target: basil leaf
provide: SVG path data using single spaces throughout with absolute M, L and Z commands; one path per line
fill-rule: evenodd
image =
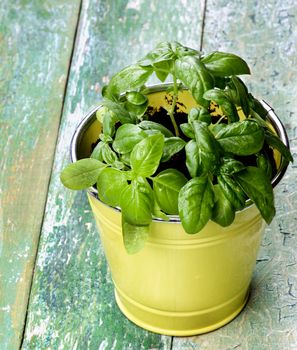
M 108 112 L 104 114 L 102 128 L 103 134 L 107 136 L 113 137 L 113 136 L 115 132 L 115 128 L 116 118 L 113 112 L 112 111 L 108 111 Z
M 235 122 L 239 120 L 239 118 L 236 107 L 230 100 L 228 96 L 225 91 L 218 89 L 213 89 L 206 91 L 203 96 L 206 100 L 213 101 L 217 103 L 221 108 L 225 116 L 226 115 L 227 116 L 229 121 L 231 122 Z
M 211 122 L 212 118 L 207 109 L 203 108 L 192 108 L 189 113 L 188 118 L 189 123 L 192 123 L 192 121 L 197 120 L 207 123 L 209 125 Z
M 116 120 L 115 121 L 119 120 L 122 124 L 127 123 L 133 123 L 134 121 L 133 117 L 129 114 L 129 112 L 124 108 L 123 103 L 118 102 L 109 100 L 110 99 L 104 99 L 101 103 L 102 105 L 112 112 L 113 112 Z M 100 118 L 102 118 L 102 122 L 103 124 L 103 119 L 104 118 L 100 117 L 101 112 L 101 108 L 99 108 L 96 113 L 97 118 L 100 122 Z
M 102 150 L 104 146 L 105 143 L 101 141 L 95 146 L 95 147 L 92 152 L 90 156 L 90 158 L 98 160 L 102 162 L 103 160 Z
M 156 47 L 156 48 L 151 51 L 142 59 L 138 61 L 138 64 L 142 66 L 147 66 L 154 65 L 160 62 L 168 61 L 173 60 L 176 56 L 173 50 L 172 51 L 171 43 L 169 42 L 160 42 Z
M 155 130 L 159 131 L 166 137 L 173 137 L 174 135 L 171 131 L 161 124 L 151 121 L 145 120 L 143 121 L 142 121 L 137 125 L 141 128 L 145 130 Z
M 250 112 L 249 102 L 248 91 L 245 85 L 241 79 L 235 76 L 231 76 L 231 81 L 228 85 L 228 86 L 230 90 L 227 90 L 228 95 L 231 97 L 232 102 L 236 104 L 237 106 L 241 106 L 244 114 L 247 118 L 249 116 Z
M 163 154 L 161 160 L 161 162 L 165 162 L 169 160 L 172 156 L 182 150 L 185 146 L 186 142 L 182 139 L 178 137 L 171 137 L 169 138 L 165 138 L 165 141 L 163 150 Z
M 172 46 L 173 50 L 180 59 L 180 57 L 189 56 L 196 56 L 199 60 L 200 56 L 200 52 L 196 50 L 189 47 L 187 47 L 175 41 L 175 42 L 172 43 Z
M 120 206 L 126 222 L 132 225 L 140 226 L 149 225 L 152 219 L 153 201 L 153 194 L 152 190 L 150 186 L 145 179 L 138 178 L 133 180 L 132 180 L 130 184 L 125 187 L 121 193 L 120 202 Z
M 125 107 L 129 112 L 131 116 L 132 115 L 140 119 L 146 111 L 147 110 L 148 102 L 143 103 L 145 104 L 140 105 L 136 105 L 131 103 L 127 101 L 126 100 Z
M 146 96 L 139 92 L 135 91 L 129 91 L 131 92 L 126 92 L 125 96 L 126 96 L 127 101 L 132 104 L 135 105 L 139 106 L 147 103 L 148 99 Z
M 71 189 L 75 190 L 79 190 L 87 188 L 95 184 L 100 173 L 106 166 L 105 164 L 98 160 L 90 158 L 85 158 L 87 159 L 82 159 L 70 164 L 64 168 L 60 175 L 60 179 L 64 186 Z
M 192 234 L 199 232 L 206 224 L 209 220 L 211 216 L 212 212 L 212 208 L 214 204 L 214 193 L 212 188 L 212 184 L 208 177 L 204 176 L 205 177 L 197 177 L 192 179 L 183 186 L 179 193 L 178 201 L 179 213 L 183 227 L 187 233 Z
M 146 133 L 140 128 L 136 125 L 132 124 L 124 124 L 119 127 L 116 133 L 115 138 L 113 143 L 113 147 L 116 152 L 119 153 L 123 154 L 131 152 L 135 145 L 147 137 Z
M 98 197 L 105 203 L 113 207 L 120 206 L 120 200 L 121 192 L 128 186 L 127 179 L 125 173 L 119 170 L 111 168 L 105 168 L 100 172 L 97 182 Z
M 153 215 L 156 219 L 157 218 L 161 219 L 165 221 L 169 221 L 169 217 L 163 212 L 159 206 L 157 201 L 154 195 L 154 202 L 153 211 Z
M 143 249 L 147 240 L 149 236 L 150 225 L 143 226 L 140 226 L 132 225 L 128 222 L 126 220 L 123 214 L 122 216 L 122 222 L 123 242 L 126 250 L 128 254 L 134 254 L 138 252 Z
M 257 122 L 250 120 L 243 120 L 245 121 L 235 122 L 228 125 L 219 131 L 216 136 L 217 140 L 225 151 L 238 155 L 251 155 L 258 152 L 262 149 L 264 140 L 264 133 L 263 129 Z
M 142 67 L 136 64 L 135 65 L 131 65 L 123 69 L 113 76 L 110 81 L 105 92 L 105 96 L 110 97 L 108 96 L 119 95 L 123 92 L 136 90 L 146 83 L 149 77 L 153 73 L 153 69 L 149 67 Z
M 291 152 L 281 140 L 281 139 L 270 131 L 266 129 L 265 134 L 265 142 L 270 146 L 275 149 L 279 151 L 284 158 L 289 162 L 293 162 L 293 158 Z
M 215 186 L 214 184 L 215 202 L 214 207 L 213 207 L 211 219 L 215 222 L 224 227 L 228 226 L 234 221 L 235 215 L 235 211 L 231 203 L 225 196 L 221 188 L 217 183 Z
M 195 136 L 193 128 L 191 125 L 192 124 L 186 123 L 182 123 L 184 124 L 180 124 L 180 128 L 186 137 L 187 136 L 189 138 L 195 138 Z
M 241 162 L 232 158 L 225 157 L 221 160 L 223 160 L 223 162 L 220 168 L 220 173 L 223 174 L 227 175 L 231 175 L 244 169 L 245 169 L 245 165 Z
M 166 169 L 158 174 L 157 176 L 153 178 L 153 188 L 156 200 L 160 207 L 165 213 L 170 214 L 178 214 L 178 196 L 180 189 L 187 183 L 187 178 L 180 172 L 175 169 Z
M 109 165 L 113 165 L 118 159 L 117 154 L 111 149 L 107 143 L 103 143 L 101 151 L 102 153 L 102 157 L 104 162 Z
M 130 159 L 132 171 L 139 176 L 147 177 L 153 175 L 157 169 L 159 165 L 163 151 L 164 143 L 164 136 L 161 134 L 152 135 L 147 137 L 137 144 L 132 150 Z
M 122 164 L 124 164 L 130 167 L 130 157 L 131 153 L 124 153 L 126 154 L 121 154 L 120 157 L 120 161 L 124 163 Z
M 203 170 L 200 158 L 199 150 L 196 141 L 192 140 L 191 140 L 186 144 L 185 148 L 186 156 L 186 165 L 190 175 L 193 178 L 202 174 Z
M 105 114 L 109 113 L 110 111 L 106 106 L 102 105 L 103 106 L 100 106 L 96 112 L 96 117 L 98 121 L 102 124 L 103 124 L 103 122 Z
M 203 167 L 206 172 L 210 171 L 211 172 L 215 171 L 219 162 L 220 154 L 220 146 L 209 129 L 206 123 L 198 121 L 193 121 L 192 125 L 194 129 L 196 141 L 198 147 L 200 160 Z
M 211 132 L 212 132 L 216 139 L 217 139 L 217 136 L 219 132 L 226 127 L 227 127 L 227 124 L 221 123 L 217 123 L 219 124 L 212 124 L 210 127 Z
M 218 183 L 226 198 L 229 200 L 236 210 L 240 210 L 244 208 L 246 200 L 247 199 L 245 194 L 243 190 L 232 177 L 224 174 L 220 174 L 217 178 Z
M 268 113 L 267 111 L 258 99 L 256 99 L 250 92 L 248 95 L 249 101 L 249 105 L 258 116 L 262 121 L 267 119 L 266 117 Z
M 212 76 L 201 62 L 196 57 L 192 56 L 185 56 L 180 58 L 175 61 L 175 73 L 177 78 L 187 87 L 188 87 L 197 103 L 203 107 L 208 108 L 209 102 L 205 100 L 203 96 L 204 92 L 214 87 L 214 81 Z
M 168 74 L 172 71 L 173 61 L 174 60 L 169 60 L 171 61 L 165 61 L 157 63 L 156 63 L 153 65 L 155 72 L 156 75 L 161 82 L 164 82 L 168 76 Z
M 265 154 L 257 154 L 256 163 L 257 161 L 257 167 L 263 170 L 267 175 L 270 180 L 272 177 L 272 173 L 273 173 L 272 169 L 272 165 L 269 158 L 270 157 Z
M 247 64 L 243 59 L 238 56 L 234 54 L 216 51 L 206 56 L 201 59 L 207 68 L 214 76 L 225 77 L 235 75 L 250 74 L 250 70 Z
M 251 166 L 249 166 L 241 172 L 234 174 L 235 179 L 240 185 L 248 196 L 256 205 L 265 221 L 269 224 L 272 220 L 275 215 L 274 199 L 273 190 L 270 180 L 263 170 L 259 168 Z

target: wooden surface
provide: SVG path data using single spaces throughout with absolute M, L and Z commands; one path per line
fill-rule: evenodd
M 297 111 L 297 3 L 292 0 L 237 0 L 232 2 L 227 0 L 192 1 L 188 0 L 121 0 L 45 1 L 15 1 L 3 0 L 0 5 L 0 119 L 1 125 L 0 148 L 1 153 L 0 222 L 0 349 L 103 349 L 218 350 L 236 349 L 245 350 L 297 350 L 297 246 L 296 227 L 297 221 L 296 164 L 290 166 L 285 177 L 276 190 L 277 216 L 266 230 L 253 281 L 251 298 L 245 310 L 233 322 L 212 333 L 190 338 L 165 337 L 145 331 L 134 325 L 122 316 L 114 301 L 112 282 L 85 193 L 68 191 L 59 183 L 59 172 L 69 161 L 69 142 L 75 127 L 89 109 L 100 101 L 100 89 L 115 71 L 139 58 L 160 40 L 176 40 L 196 48 L 201 47 L 206 52 L 216 49 L 230 51 L 243 56 L 252 68 L 253 84 L 246 80 L 254 94 L 265 99 L 272 105 L 287 127 L 293 152 L 296 159 Z
M 49 1 L 18 1 L 2 0 L 0 4 L 0 121 L 1 125 L 0 148 L 0 255 L 0 323 L 0 349 L 17 349 L 21 341 L 34 266 L 47 195 L 48 183 L 50 177 L 64 93 L 78 15 L 79 1 Z

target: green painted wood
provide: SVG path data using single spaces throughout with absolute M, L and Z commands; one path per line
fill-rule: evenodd
M 295 164 L 290 166 L 285 177 L 276 189 L 276 199 L 277 215 L 271 225 L 266 229 L 253 280 L 251 297 L 246 308 L 233 322 L 214 332 L 188 339 L 174 338 L 173 350 L 186 350 L 190 349 L 207 350 L 226 349 L 251 350 L 297 350 L 297 237 L 296 233 L 297 213 L 297 170 Z M 237 53 L 246 59 L 251 66 L 252 78 L 245 78 L 255 95 L 266 100 L 271 104 L 286 126 L 296 162 L 297 110 L 296 98 L 297 94 L 297 31 L 297 1 L 281 0 L 258 0 L 246 1 L 208 0 L 203 46 L 204 51 L 219 50 Z
M 145 51 L 161 40 L 178 40 L 192 46 L 199 47 L 200 41 L 202 5 L 198 2 L 182 0 L 177 1 L 165 0 L 96 1 L 88 0 L 83 3 L 75 51 L 71 71 L 51 182 L 32 289 L 23 349 L 122 349 L 170 349 L 172 337 L 164 337 L 145 331 L 134 325 L 123 316 L 115 304 L 112 282 L 85 193 L 66 190 L 59 182 L 59 172 L 69 161 L 68 150 L 72 134 L 77 124 L 89 108 L 100 101 L 100 89 L 115 71 L 141 57 Z
M 79 1 L 63 0 L 46 0 L 18 1 L 2 0 L 0 7 L 0 124 L 1 131 L 0 144 L 0 284 L 0 349 L 17 349 L 21 340 L 37 248 L 58 130 L 69 63 L 78 16 Z

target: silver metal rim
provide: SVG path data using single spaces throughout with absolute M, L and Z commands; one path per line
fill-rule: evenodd
M 77 155 L 78 147 L 82 138 L 84 131 L 93 123 L 96 118 L 96 112 L 102 105 L 98 105 L 90 110 L 83 119 L 78 125 L 75 131 L 71 140 L 70 149 L 70 153 L 71 161 L 74 162 L 78 160 Z M 289 140 L 285 128 L 283 124 L 276 114 L 273 109 L 268 103 L 261 99 L 260 102 L 267 112 L 267 118 L 275 129 L 283 143 L 289 148 Z M 282 159 L 280 166 L 276 174 L 271 182 L 274 189 L 283 177 L 285 173 L 288 166 L 287 162 Z M 153 85 L 148 87 L 149 93 L 168 90 L 167 89 L 171 86 L 170 82 L 169 84 Z M 164 220 L 159 218 L 153 218 L 153 221 L 164 222 L 180 222 L 180 219 L 178 215 L 168 215 L 169 221 Z M 98 192 L 96 188 L 91 187 L 88 189 L 89 195 L 90 194 L 99 200 L 98 196 Z M 246 203 L 248 205 L 242 210 L 246 210 L 251 204 Z M 120 208 L 112 208 L 118 211 L 120 211 Z

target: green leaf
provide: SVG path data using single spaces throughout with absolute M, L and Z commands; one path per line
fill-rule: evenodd
M 241 106 L 242 110 L 246 117 L 248 117 L 250 113 L 249 100 L 248 92 L 247 88 L 241 79 L 235 76 L 232 76 L 231 79 L 230 83 L 228 84 L 229 90 L 228 88 L 227 93 L 230 97 L 233 103 L 234 103 L 238 106 Z
M 122 103 L 118 101 L 112 101 L 108 99 L 105 99 L 100 103 L 109 110 L 114 113 L 114 117 L 115 121 L 119 120 L 122 124 L 126 123 L 130 123 L 134 122 L 134 119 L 124 107 L 123 103 Z M 99 115 L 102 113 L 100 112 L 101 108 L 96 112 L 96 115 L 98 120 L 102 119 L 102 124 L 103 122 L 103 117 Z
M 113 207 L 120 206 L 120 200 L 122 191 L 128 186 L 127 179 L 125 173 L 119 170 L 111 168 L 105 168 L 100 172 L 97 182 L 98 197 L 105 203 Z
M 153 216 L 156 218 L 161 219 L 165 221 L 169 221 L 169 217 L 163 212 L 159 206 L 157 201 L 154 195 L 154 201 L 153 212 Z
M 148 102 L 145 103 L 141 105 L 136 105 L 131 103 L 127 101 L 126 100 L 125 107 L 129 112 L 131 116 L 132 115 L 139 119 L 143 116 L 147 109 L 148 103 Z
M 155 70 L 156 75 L 161 82 L 164 82 L 172 70 L 173 62 L 173 60 L 167 60 L 169 61 L 158 62 L 160 63 L 155 63 L 153 66 Z
M 219 162 L 220 154 L 220 146 L 209 129 L 206 123 L 198 121 L 193 121 L 192 124 L 194 129 L 196 141 L 198 147 L 199 153 L 199 158 L 203 167 L 206 172 L 210 171 L 211 172 L 215 171 Z
M 130 159 L 132 171 L 139 176 L 147 177 L 153 175 L 157 169 L 159 165 L 163 153 L 164 141 L 164 136 L 161 134 L 157 134 L 155 135 L 151 135 L 144 139 L 135 146 L 132 151 Z
M 107 107 L 103 106 L 101 107 L 103 108 L 99 108 L 96 113 L 96 116 L 99 121 L 102 125 L 102 130 L 104 135 L 107 136 L 113 137 L 113 136 L 115 132 L 115 124 L 117 120 L 116 115 L 110 110 Z
M 235 211 L 232 205 L 228 199 L 225 196 L 221 188 L 217 183 L 214 187 L 215 199 L 215 203 L 213 208 L 211 220 L 215 222 L 224 227 L 228 226 L 234 221 L 235 215 Z
M 103 143 L 101 153 L 102 151 L 102 157 L 104 162 L 109 165 L 113 165 L 118 159 L 117 155 L 110 147 L 107 143 Z
M 120 157 L 120 161 L 124 163 L 126 165 L 130 167 L 130 159 L 131 153 L 124 153 L 126 154 L 121 154 Z
M 148 79 L 153 72 L 153 69 L 149 67 L 142 67 L 139 65 L 135 64 L 127 67 L 115 74 L 110 81 L 105 92 L 105 96 L 109 97 L 115 95 L 119 96 L 123 92 L 136 90 L 146 83 Z
M 186 156 L 186 165 L 190 175 L 193 178 L 202 174 L 203 170 L 202 163 L 201 165 L 200 155 L 199 151 L 198 146 L 195 140 L 191 140 L 186 144 L 185 148 Z
M 120 126 L 117 130 L 113 144 L 113 147 L 116 152 L 119 153 L 123 154 L 131 152 L 134 147 L 134 146 L 147 137 L 147 135 L 141 128 L 136 125 L 132 124 L 125 124 Z
M 206 177 L 197 177 L 192 179 L 183 186 L 179 193 L 178 204 L 179 209 L 179 213 L 183 227 L 187 233 L 192 234 L 199 232 L 207 223 L 211 217 L 213 205 L 214 205 L 214 194 L 211 181 Z
M 225 196 L 231 203 L 236 210 L 240 210 L 244 208 L 246 200 L 247 199 L 245 194 L 243 190 L 239 184 L 230 176 L 228 175 L 222 174 L 217 177 L 217 179 L 218 183 L 221 189 Z
M 257 122 L 250 120 L 243 120 L 245 121 L 235 122 L 230 124 L 220 130 L 216 135 L 217 140 L 225 151 L 238 155 L 246 156 L 247 155 L 251 155 L 258 152 L 262 149 L 264 140 L 264 133 L 263 129 Z
M 163 63 L 165 61 L 170 61 L 176 58 L 176 55 L 173 50 L 170 42 L 161 42 L 142 59 L 137 63 L 142 66 L 146 66 L 155 65 L 161 62 Z
M 273 173 L 272 169 L 272 165 L 268 155 L 265 153 L 263 154 L 257 154 L 257 160 L 256 158 L 257 166 L 257 167 L 263 170 L 267 175 L 270 180 L 272 177 L 272 173 Z
M 145 179 L 139 177 L 139 178 L 132 180 L 131 184 L 127 185 L 121 193 L 120 204 L 126 222 L 132 225 L 140 226 L 149 225 L 152 219 L 153 201 L 153 194 L 152 190 L 150 186 Z
M 143 226 L 139 226 L 133 225 L 126 221 L 124 216 L 122 214 L 122 224 L 123 240 L 125 248 L 128 254 L 135 254 L 143 249 L 147 240 L 149 236 L 150 225 Z
M 115 129 L 116 117 L 114 113 L 105 106 L 101 106 L 96 112 L 96 117 L 98 120 L 102 125 L 103 134 L 104 134 L 111 137 L 114 135 Z
M 270 146 L 275 149 L 279 151 L 284 158 L 289 162 L 293 162 L 293 158 L 291 152 L 281 140 L 281 139 L 270 131 L 266 129 L 265 134 L 265 142 Z
M 218 89 L 213 89 L 206 91 L 203 96 L 206 100 L 213 101 L 217 103 L 221 108 L 225 116 L 226 115 L 227 116 L 229 121 L 231 122 L 235 122 L 239 120 L 239 118 L 236 107 L 232 102 L 226 92 L 222 90 Z
M 189 122 L 192 123 L 192 121 L 197 120 L 207 123 L 209 125 L 211 122 L 211 116 L 206 108 L 199 108 L 195 107 L 197 108 L 192 108 L 189 113 L 188 118 Z
M 234 174 L 235 179 L 240 185 L 248 196 L 256 205 L 265 221 L 269 224 L 272 220 L 275 215 L 274 199 L 273 190 L 270 180 L 263 170 L 256 167 L 250 166 L 241 172 Z
M 179 58 L 187 56 L 196 56 L 199 60 L 200 56 L 200 51 L 191 48 L 183 45 L 182 45 L 176 41 L 172 43 L 172 48 L 173 50 Z
M 98 160 L 89 158 L 79 160 L 74 163 L 72 163 L 65 167 L 60 175 L 60 179 L 64 186 L 74 190 L 79 190 L 87 188 L 95 184 L 100 173 L 106 166 L 105 164 Z
M 262 121 L 267 120 L 267 118 L 266 118 L 268 113 L 267 111 L 258 99 L 256 99 L 250 92 L 248 95 L 249 101 L 249 105 L 257 115 Z M 267 124 L 263 124 L 266 125 L 267 127 Z
M 131 92 L 126 92 L 126 97 L 128 102 L 134 105 L 135 105 L 139 106 L 147 103 L 148 99 L 146 96 L 139 92 L 135 91 L 129 91 Z
M 165 138 L 165 141 L 163 150 L 163 154 L 161 160 L 162 162 L 166 162 L 167 161 L 175 154 L 181 151 L 185 146 L 186 142 L 182 139 L 178 137 L 171 137 L 169 138 Z
M 243 59 L 238 56 L 234 54 L 216 51 L 204 57 L 203 56 L 202 61 L 210 72 L 215 76 L 222 77 L 232 76 L 233 75 L 250 74 L 250 70 L 247 64 Z
M 90 158 L 98 160 L 102 162 L 103 160 L 102 150 L 104 146 L 105 143 L 101 141 L 100 140 L 93 150 L 90 156 Z
M 203 94 L 210 89 L 214 88 L 214 81 L 212 76 L 198 58 L 193 56 L 185 56 L 176 60 L 175 65 L 175 72 L 176 76 L 191 92 L 194 98 L 198 104 L 208 109 L 209 102 L 204 99 Z
M 156 200 L 160 207 L 165 213 L 175 215 L 173 214 L 178 214 L 178 196 L 180 189 L 187 183 L 187 178 L 180 172 L 175 169 L 166 169 L 158 174 L 157 176 L 153 178 L 153 188 Z
M 241 162 L 235 159 L 228 157 L 224 157 L 222 160 L 223 162 L 219 170 L 220 173 L 223 174 L 227 175 L 231 175 L 244 169 L 245 169 L 245 165 Z
M 155 130 L 159 131 L 166 137 L 173 137 L 174 135 L 171 131 L 161 124 L 151 121 L 145 120 L 143 121 L 142 121 L 137 125 L 141 128 L 145 130 Z
M 180 128 L 186 137 L 191 138 L 195 138 L 195 134 L 192 126 L 190 125 L 192 124 L 186 123 L 182 123 L 184 124 L 180 124 Z

